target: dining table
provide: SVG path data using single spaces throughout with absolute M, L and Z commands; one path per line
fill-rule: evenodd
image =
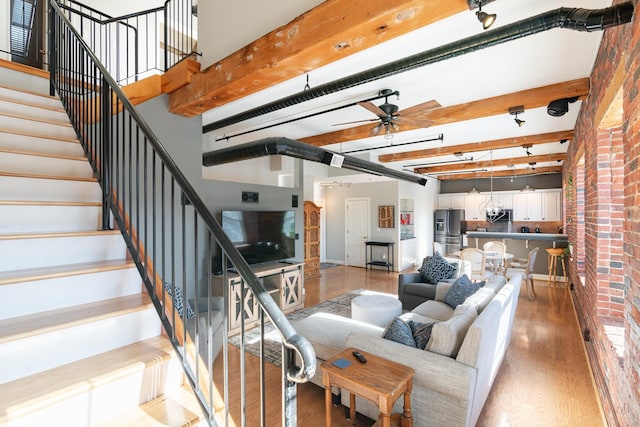
M 490 262 L 493 266 L 492 271 L 493 275 L 497 273 L 501 264 L 506 263 L 506 261 L 514 258 L 514 254 L 509 253 L 505 252 L 491 251 L 483 251 L 485 256 L 485 260 Z M 460 258 L 461 251 L 457 251 L 446 255 L 449 257 Z

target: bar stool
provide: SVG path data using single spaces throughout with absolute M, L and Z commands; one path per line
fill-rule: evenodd
M 565 267 L 564 254 L 564 248 L 547 248 L 546 250 L 548 254 L 548 268 L 549 274 L 548 281 L 548 285 L 550 285 L 553 277 L 553 286 L 556 287 L 557 281 L 557 264 L 560 260 L 562 264 L 562 271 L 564 282 L 566 283 Z

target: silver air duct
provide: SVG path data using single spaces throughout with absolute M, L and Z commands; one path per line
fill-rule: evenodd
M 423 186 L 427 184 L 427 179 L 385 167 L 379 164 L 359 159 L 355 157 L 333 152 L 328 150 L 283 137 L 272 137 L 227 148 L 208 152 L 203 154 L 203 166 L 211 166 L 272 155 L 283 155 L 316 162 L 361 172 L 398 179 L 418 184 Z

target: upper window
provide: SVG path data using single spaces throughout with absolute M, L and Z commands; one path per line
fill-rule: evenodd
M 12 0 L 11 5 L 11 53 L 19 55 L 27 55 L 29 51 L 29 47 L 31 42 L 34 17 L 36 8 L 37 0 Z

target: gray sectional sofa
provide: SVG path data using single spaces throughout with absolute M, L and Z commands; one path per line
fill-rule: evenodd
M 415 369 L 415 373 L 411 398 L 415 426 L 472 426 L 476 423 L 508 347 L 522 280 L 521 276 L 514 277 L 508 283 L 503 276 L 494 276 L 481 288 L 454 309 L 443 302 L 444 297 L 452 284 L 444 282 L 437 284 L 434 298 L 403 314 L 402 318 L 423 323 L 438 322 L 433 325 L 431 336 L 424 350 L 402 344 L 383 338 L 384 328 L 329 313 L 318 313 L 293 323 L 294 328 L 313 344 L 318 360 L 318 368 L 312 381 L 322 387 L 321 363 L 349 346 L 407 365 Z M 358 399 L 356 405 L 359 412 L 373 419 L 378 418 L 378 411 L 374 404 Z M 341 393 L 342 404 L 349 407 L 349 393 Z M 394 410 L 401 413 L 403 399 L 399 399 Z

